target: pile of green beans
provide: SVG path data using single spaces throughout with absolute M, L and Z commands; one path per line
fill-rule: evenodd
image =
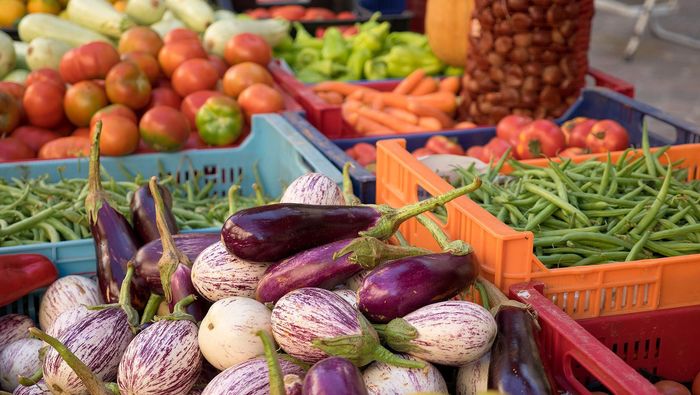
M 549 268 L 578 266 L 700 253 L 700 184 L 696 181 L 687 182 L 688 170 L 678 167 L 682 161 L 663 166 L 658 159 L 669 149 L 663 146 L 651 154 L 646 140 L 641 154 L 633 159 L 630 148 L 614 163 L 608 154 L 608 161 L 589 160 L 577 164 L 569 159 L 558 162 L 550 161 L 548 166 L 541 168 L 510 160 L 513 171 L 506 177 L 498 175 L 506 157 L 482 176 L 483 183 L 480 189 L 470 194 L 470 198 L 503 222 L 520 231 L 531 231 L 535 234 L 534 251 L 539 260 Z M 452 184 L 459 186 L 469 184 L 479 172 L 473 167 L 456 169 L 459 178 Z
M 91 237 L 85 206 L 85 199 L 88 193 L 87 178 L 61 178 L 55 182 L 48 181 L 48 175 L 35 178 L 0 180 L 0 247 L 84 239 Z M 240 184 L 235 184 L 230 187 L 227 196 L 212 193 L 214 182 L 203 183 L 197 176 L 184 183 L 177 183 L 171 175 L 160 179 L 161 184 L 169 189 L 173 198 L 172 211 L 181 230 L 201 229 L 211 227 L 220 227 L 229 215 L 237 210 L 270 203 L 272 200 L 264 196 L 263 191 L 254 184 L 256 195 L 251 197 L 239 196 Z M 130 177 L 132 181 L 117 181 L 103 170 L 102 175 L 102 184 L 111 205 L 131 221 L 131 217 L 129 205 L 133 194 L 141 185 L 145 185 L 148 180 L 139 175 Z

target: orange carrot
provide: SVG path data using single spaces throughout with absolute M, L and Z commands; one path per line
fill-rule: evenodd
M 414 132 L 421 130 L 417 126 L 401 120 L 383 112 L 377 111 L 367 107 L 361 107 L 356 111 L 362 116 L 364 116 L 389 128 L 397 132 L 406 133 Z
M 433 131 L 437 131 L 442 129 L 442 125 L 440 121 L 437 119 L 433 117 L 420 117 L 419 120 L 418 125 L 425 129 L 423 130 Z
M 445 78 L 440 81 L 439 86 L 439 91 L 449 92 L 454 94 L 458 93 L 460 86 L 460 78 L 455 76 L 451 76 Z
M 345 112 L 344 110 L 343 115 L 343 119 L 349 124 L 357 129 L 357 125 L 359 120 L 359 114 L 356 113 L 358 112 Z
M 393 130 L 365 116 L 359 115 L 361 114 L 357 114 L 357 120 L 355 126 L 356 130 L 361 133 L 367 135 L 395 134 Z
M 463 121 L 454 125 L 455 128 L 458 129 L 464 129 L 475 128 L 479 126 L 473 123 L 474 122 L 467 121 Z
M 391 115 L 406 122 L 413 124 L 418 124 L 418 117 L 414 114 L 406 110 L 394 107 L 388 107 L 383 110 Z
M 412 99 L 421 104 L 438 109 L 447 114 L 453 114 L 456 109 L 457 105 L 457 99 L 455 95 L 449 92 L 437 92 L 430 94 L 416 97 L 412 98 Z
M 387 106 L 394 107 L 406 110 L 408 107 L 408 97 L 404 95 L 398 94 L 391 92 L 383 92 L 378 94 L 382 97 L 383 104 Z
M 379 92 L 373 89 L 363 87 L 362 89 L 358 89 L 346 97 L 354 99 L 361 101 L 369 100 L 379 93 Z
M 384 104 L 381 96 L 380 95 L 376 95 L 372 98 L 371 103 L 371 108 L 375 110 L 379 110 L 380 111 L 384 109 Z
M 425 71 L 420 68 L 414 71 L 406 77 L 394 88 L 393 93 L 402 94 L 407 94 L 416 88 L 419 83 L 425 78 Z
M 319 91 L 321 92 L 317 92 L 317 95 L 326 102 L 330 104 L 333 104 L 338 105 L 343 104 L 344 98 L 340 93 L 333 91 Z
M 349 83 L 338 81 L 326 81 L 317 84 L 312 87 L 313 91 L 318 92 L 324 91 L 327 92 L 336 92 L 344 96 L 347 96 L 359 89 L 366 88 L 359 85 L 354 85 Z
M 425 77 L 409 94 L 412 96 L 417 96 L 424 95 L 438 91 L 438 84 L 433 77 Z
M 454 121 L 445 113 L 433 107 L 428 106 L 423 104 L 419 102 L 414 99 L 410 99 L 408 107 L 408 110 L 420 116 L 425 117 L 433 117 L 437 119 L 441 124 L 443 129 L 450 128 L 454 125 Z

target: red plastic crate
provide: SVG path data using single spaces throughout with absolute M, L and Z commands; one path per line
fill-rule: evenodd
M 510 297 L 530 305 L 537 313 L 541 330 L 538 335 L 542 360 L 557 389 L 577 394 L 590 394 L 590 390 L 601 391 L 613 394 L 658 394 L 654 386 L 640 372 L 656 381 L 666 379 L 677 381 L 688 385 L 700 370 L 700 344 L 694 338 L 700 327 L 700 306 L 696 306 L 614 316 L 600 317 L 575 321 L 542 294 L 543 283 L 532 282 L 513 285 L 510 289 Z
M 310 123 L 320 130 L 326 136 L 331 139 L 364 137 L 357 132 L 343 120 L 340 106 L 327 103 L 315 94 L 310 87 L 298 80 L 279 63 L 275 61 L 270 64 L 269 68 L 276 82 L 302 106 Z M 604 87 L 623 94 L 632 98 L 634 97 L 634 86 L 620 79 L 596 69 L 589 68 L 588 74 L 596 86 Z M 357 83 L 381 91 L 392 91 L 401 80 L 383 80 L 381 81 L 367 81 Z

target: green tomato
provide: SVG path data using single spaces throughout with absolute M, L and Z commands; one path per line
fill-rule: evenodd
M 224 96 L 210 97 L 196 113 L 195 122 L 200 136 L 203 141 L 209 145 L 220 146 L 231 144 L 239 138 L 241 134 L 243 125 L 243 119 L 242 112 L 238 104 L 234 99 Z

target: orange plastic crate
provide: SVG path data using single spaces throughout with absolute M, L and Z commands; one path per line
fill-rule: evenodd
M 484 275 L 506 293 L 511 285 L 532 280 L 542 281 L 545 285 L 545 296 L 575 319 L 638 312 L 700 304 L 700 254 L 578 267 L 547 269 L 533 254 L 533 233 L 516 231 L 500 221 L 467 197 L 460 197 L 446 205 L 448 219 L 443 228 L 451 238 L 464 240 L 472 245 Z M 376 199 L 378 204 L 386 204 L 396 207 L 418 201 L 419 190 L 435 195 L 451 190 L 452 186 L 424 165 L 404 149 L 405 139 L 378 141 Z M 700 144 L 672 146 L 662 158 L 662 162 L 684 159 L 683 167 L 689 167 L 689 179 L 700 179 Z M 413 219 L 403 224 L 400 230 L 411 245 L 437 250 L 438 245 L 424 228 Z M 606 155 L 586 155 L 575 158 L 577 162 L 592 158 L 606 160 Z M 547 160 L 534 160 L 527 163 L 545 167 Z M 612 153 L 613 160 L 617 159 L 622 152 Z

